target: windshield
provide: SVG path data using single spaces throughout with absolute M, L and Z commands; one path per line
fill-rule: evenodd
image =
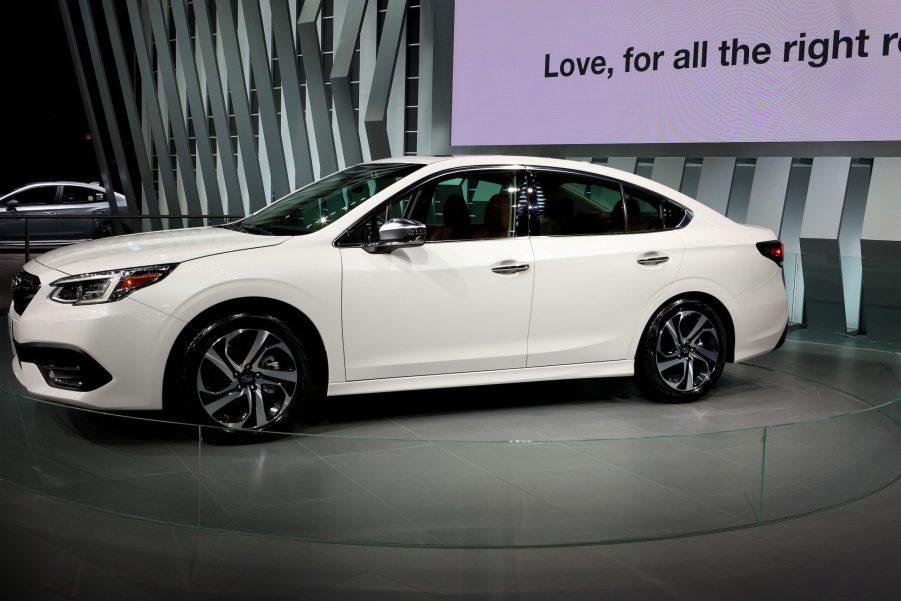
M 342 216 L 369 198 L 423 166 L 419 164 L 400 163 L 380 164 L 360 164 L 335 173 L 300 189 L 268 207 L 236 224 L 235 228 L 256 234 L 289 235 L 301 235 L 319 230 Z

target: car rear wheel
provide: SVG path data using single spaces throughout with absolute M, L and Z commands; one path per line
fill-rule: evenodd
M 200 331 L 188 345 L 181 380 L 182 395 L 195 415 L 205 424 L 219 427 L 221 431 L 207 433 L 216 436 L 225 431 L 250 432 L 279 429 L 289 423 L 291 416 L 302 407 L 307 399 L 309 387 L 309 363 L 304 344 L 283 321 L 269 316 L 243 314 L 222 318 Z
M 678 299 L 664 306 L 652 319 L 641 340 L 635 361 L 635 380 L 644 392 L 655 399 L 667 402 L 686 402 L 698 399 L 710 390 L 722 374 L 725 365 L 727 348 L 726 332 L 722 320 L 716 310 L 707 303 L 691 299 Z

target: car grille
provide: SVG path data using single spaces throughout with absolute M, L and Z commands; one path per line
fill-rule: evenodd
M 12 277 L 10 286 L 13 298 L 13 307 L 16 313 L 20 315 L 23 313 L 40 288 L 40 281 L 38 277 L 24 271 L 16 272 Z

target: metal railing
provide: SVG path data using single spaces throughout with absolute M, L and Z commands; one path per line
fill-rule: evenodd
M 91 231 L 96 234 L 92 238 L 106 237 L 103 235 L 98 235 L 106 224 L 112 225 L 111 235 L 117 235 L 147 231 L 156 231 L 227 223 L 244 217 L 243 215 L 223 214 L 172 214 L 162 215 L 106 214 L 70 215 L 42 214 L 32 214 L 8 211 L 0 214 L 0 223 L 7 220 L 24 221 L 24 252 L 26 261 L 30 260 L 32 242 L 30 222 L 36 220 L 84 220 L 88 219 L 92 221 Z M 137 227 L 138 222 L 143 222 L 151 219 L 151 229 L 146 231 L 143 227 Z M 126 231 L 115 231 L 123 230 L 130 220 L 132 226 Z M 72 244 L 84 239 L 72 239 Z M 162 227 L 164 222 L 169 227 Z M 0 240 L 0 247 L 4 241 Z M 63 242 L 62 246 L 70 242 Z

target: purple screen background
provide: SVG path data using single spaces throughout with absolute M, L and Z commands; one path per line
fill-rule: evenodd
M 882 56 L 883 34 L 901 31 L 901 4 L 900 0 L 800 2 L 780 0 L 751 0 L 742 2 L 615 0 L 457 0 L 455 7 L 454 59 L 451 142 L 453 146 L 506 145 L 845 141 L 901 140 L 901 55 L 894 40 L 889 56 Z M 783 63 L 783 44 L 805 32 L 808 40 L 831 36 L 836 28 L 851 38 L 866 28 L 868 57 L 840 57 L 817 69 L 804 62 Z M 720 67 L 718 43 L 736 37 L 751 47 L 760 42 L 769 43 L 773 52 L 768 63 Z M 551 70 L 557 72 L 561 59 L 602 55 L 614 72 L 612 78 L 594 75 L 545 78 L 545 54 L 551 54 Z M 630 45 L 638 52 L 665 51 L 658 71 L 624 73 L 623 54 Z M 708 40 L 707 68 L 673 70 L 674 51 Z

